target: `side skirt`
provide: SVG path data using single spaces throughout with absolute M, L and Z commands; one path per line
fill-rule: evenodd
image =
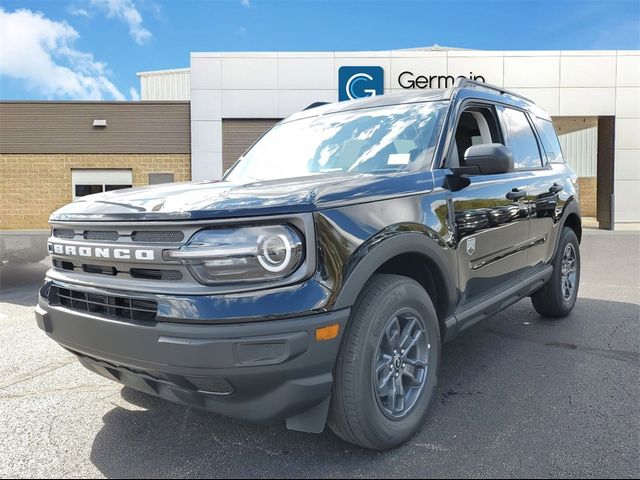
M 553 271 L 553 267 L 548 264 L 539 266 L 532 272 L 503 288 L 497 291 L 493 291 L 481 298 L 457 310 L 455 314 L 444 321 L 448 327 L 444 342 L 451 340 L 468 328 L 515 303 L 523 298 L 527 297 L 546 284 Z

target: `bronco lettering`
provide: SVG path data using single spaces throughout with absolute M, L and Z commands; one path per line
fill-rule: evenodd
M 151 261 L 155 260 L 155 254 L 154 250 L 148 249 L 141 249 L 119 248 L 111 249 L 107 247 L 95 247 L 85 246 L 65 245 L 49 242 L 48 247 L 49 252 L 55 255 L 73 256 L 86 257 L 103 258 L 107 259 L 111 258 L 123 260 L 128 260 L 132 259 L 144 261 Z

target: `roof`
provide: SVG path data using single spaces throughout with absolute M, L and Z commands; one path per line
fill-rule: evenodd
M 442 46 L 437 44 L 431 45 L 433 46 L 415 47 L 391 50 L 394 51 L 447 51 L 451 50 L 454 51 L 467 50 L 471 50 L 469 49 L 460 47 L 456 47 Z
M 340 112 L 411 103 L 435 101 L 448 101 L 457 96 L 480 98 L 509 104 L 525 109 L 542 118 L 550 118 L 548 113 L 527 98 L 494 85 L 474 81 L 464 78 L 458 78 L 453 87 L 446 89 L 410 90 L 402 92 L 369 97 L 354 100 L 332 103 L 308 109 L 294 114 L 285 120 L 288 121 Z
M 135 74 L 139 77 L 146 76 L 162 75 L 169 74 L 177 74 L 190 73 L 191 68 L 187 67 L 185 68 L 172 69 L 162 70 L 148 71 L 138 72 Z
M 339 112 L 402 104 L 443 100 L 447 90 L 438 89 L 428 90 L 414 90 L 368 97 L 353 100 L 330 103 L 298 112 L 287 118 L 286 121 L 295 120 Z

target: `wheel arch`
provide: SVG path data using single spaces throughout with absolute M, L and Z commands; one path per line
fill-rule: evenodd
M 555 243 L 553 253 L 555 257 L 559 244 L 562 230 L 565 226 L 572 229 L 575 233 L 578 239 L 578 242 L 581 243 L 582 233 L 582 225 L 580 209 L 577 201 L 572 197 L 564 206 L 561 218 L 558 225 L 557 232 L 555 236 Z
M 456 285 L 457 274 L 446 254 L 447 248 L 439 243 L 426 233 L 420 232 L 399 232 L 381 239 L 376 237 L 360 247 L 354 257 L 361 259 L 350 268 L 333 308 L 346 308 L 352 306 L 369 279 L 376 273 L 393 273 L 411 278 L 419 282 L 430 295 L 437 313 L 443 336 L 446 328 L 445 320 L 454 312 L 458 296 Z
M 565 220 L 564 225 L 572 229 L 575 233 L 577 237 L 579 242 L 581 242 L 582 234 L 582 226 L 581 219 L 578 212 L 572 211 L 567 216 Z

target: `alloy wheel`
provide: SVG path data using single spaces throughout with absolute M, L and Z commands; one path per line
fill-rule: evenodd
M 575 289 L 577 273 L 577 259 L 575 249 L 573 245 L 570 243 L 565 246 L 561 267 L 561 286 L 563 299 L 568 302 L 573 295 Z
M 374 389 L 378 405 L 383 413 L 392 420 L 397 420 L 406 416 L 416 404 L 426 382 L 428 367 L 428 354 L 431 347 L 424 326 L 424 322 L 418 313 L 410 308 L 404 308 L 395 313 L 388 321 L 380 338 L 374 358 L 373 379 Z

